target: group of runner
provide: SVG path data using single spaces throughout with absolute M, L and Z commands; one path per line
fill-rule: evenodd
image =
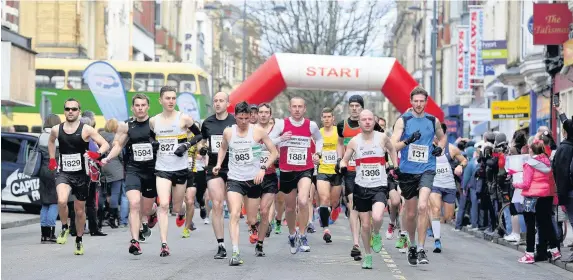
M 284 119 L 274 119 L 270 104 L 249 105 L 243 101 L 235 106 L 233 115 L 228 113 L 229 96 L 222 92 L 215 94 L 212 101 L 215 114 L 206 118 L 200 127 L 191 117 L 175 110 L 177 93 L 174 87 L 161 87 L 159 101 L 164 110 L 155 117 L 149 117 L 149 97 L 137 93 L 132 99 L 133 118 L 119 125 L 112 147 L 92 128 L 79 122 L 80 103 L 70 98 L 65 103 L 66 121 L 52 129 L 49 148 L 51 169 L 58 169 L 57 188 L 62 230 L 58 237 L 58 244 L 65 244 L 69 231 L 67 220 L 67 202 L 70 189 L 76 196 L 75 208 L 77 233 L 75 254 L 83 255 L 82 237 L 85 220 L 84 206 L 89 184 L 89 163 L 98 162 L 104 165 L 125 150 L 126 156 L 126 187 L 130 211 L 129 219 L 131 237 L 129 252 L 135 255 L 143 253 L 139 242 L 145 242 L 157 221 L 159 225 L 162 257 L 170 255 L 167 239 L 169 203 L 173 202 L 173 213 L 177 213 L 176 223 L 180 227 L 185 225 L 182 236 L 187 238 L 194 227 L 192 220 L 196 197 L 200 205 L 201 217 L 207 221 L 209 213 L 218 247 L 215 259 L 227 258 L 224 236 L 224 209 L 225 201 L 230 215 L 229 230 L 232 246 L 229 264 L 233 266 L 243 264 L 239 248 L 240 219 L 245 208 L 250 242 L 255 245 L 256 256 L 264 257 L 263 244 L 276 220 L 276 232 L 280 233 L 283 210 L 288 228 L 288 243 L 292 254 L 311 251 L 306 232 L 312 232 L 312 209 L 316 207 L 325 243 L 335 241 L 328 225 L 340 211 L 341 201 L 345 198 L 353 241 L 350 255 L 357 261 L 362 260 L 362 268 L 372 269 L 372 251 L 379 253 L 382 248 L 381 230 L 384 213 L 387 208 L 391 216 L 385 238 L 392 239 L 401 213 L 401 232 L 396 245 L 403 253 L 407 252 L 410 265 L 429 263 L 424 248 L 427 229 L 431 226 L 435 240 L 435 253 L 442 251 L 440 239 L 440 210 L 443 203 L 450 204 L 456 188 L 454 176 L 460 174 L 467 163 L 457 148 L 448 144 L 439 120 L 424 111 L 428 96 L 423 88 L 415 88 L 410 95 L 412 108 L 398 119 L 390 137 L 385 133 L 372 112 L 364 109 L 362 96 L 354 95 L 348 101 L 350 117 L 334 125 L 333 109 L 322 109 L 322 127 L 304 117 L 306 110 L 305 100 L 296 96 L 289 101 L 290 116 Z M 86 152 L 90 139 L 99 145 L 99 152 Z M 60 157 L 55 159 L 55 139 L 59 141 Z M 207 193 L 211 203 L 211 210 L 207 212 L 204 197 Z M 316 189 L 318 196 L 313 206 L 313 195 Z M 359 236 L 365 251 L 362 255 Z

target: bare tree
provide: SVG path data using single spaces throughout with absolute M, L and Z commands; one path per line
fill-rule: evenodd
M 380 20 L 394 5 L 394 1 L 308 1 L 301 0 L 297 1 L 262 1 L 258 6 L 263 8 L 252 9 L 250 14 L 258 20 L 262 33 L 262 39 L 261 50 L 264 55 L 269 56 L 278 52 L 329 55 L 352 56 L 363 56 L 383 46 L 382 42 L 378 38 L 382 30 Z M 320 120 L 320 113 L 323 107 L 335 108 L 344 100 L 346 92 L 342 91 L 304 90 L 286 90 L 283 94 L 276 98 L 273 104 L 277 112 L 286 112 L 288 104 L 287 100 L 295 96 L 300 96 L 306 100 L 308 117 L 316 121 Z M 274 13 L 268 12 L 279 5 L 283 5 L 286 9 L 280 13 Z

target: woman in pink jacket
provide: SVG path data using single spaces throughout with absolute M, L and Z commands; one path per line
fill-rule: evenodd
M 546 244 L 549 244 L 549 250 L 552 260 L 556 260 L 561 257 L 555 232 L 551 222 L 552 206 L 556 193 L 554 180 L 549 157 L 546 153 L 544 142 L 538 138 L 529 146 L 529 151 L 531 158 L 526 161 L 523 166 L 523 183 L 514 183 L 514 187 L 521 189 L 524 197 L 524 216 L 527 228 L 526 245 L 526 254 L 517 261 L 523 263 L 535 263 L 534 253 L 535 243 L 536 221 L 539 231 L 539 241 L 538 254 L 545 254 Z

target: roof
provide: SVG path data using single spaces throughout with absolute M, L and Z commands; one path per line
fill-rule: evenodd
M 2 26 L 1 35 L 1 40 L 9 42 L 18 47 L 30 53 L 36 54 L 38 53 L 32 50 L 31 38 L 23 36 L 17 33 L 12 31 L 8 28 L 6 26 Z

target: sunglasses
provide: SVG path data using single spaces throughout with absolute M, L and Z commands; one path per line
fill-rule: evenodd
M 69 107 L 65 107 L 65 109 L 64 109 L 66 112 L 71 111 L 75 112 L 79 110 L 79 108 L 75 107 L 71 108 Z

